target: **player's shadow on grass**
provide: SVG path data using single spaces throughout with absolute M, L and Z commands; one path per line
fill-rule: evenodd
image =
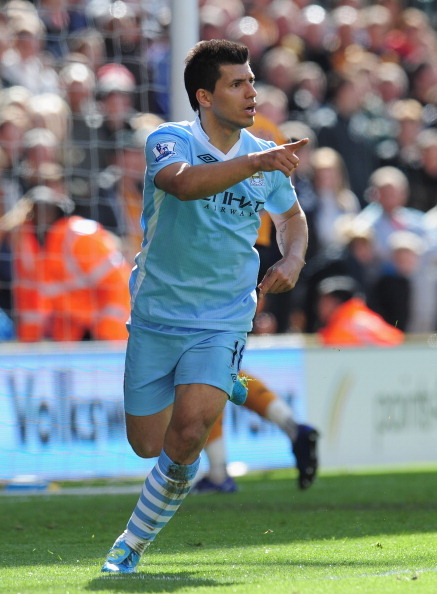
M 147 592 L 151 593 L 172 592 L 176 592 L 181 589 L 203 587 L 214 587 L 221 588 L 225 585 L 213 579 L 195 577 L 191 572 L 162 573 L 158 575 L 149 574 L 145 571 L 130 575 L 103 575 L 90 581 L 88 585 L 85 589 L 92 592 L 104 591 L 125 592 Z M 232 582 L 227 581 L 225 586 L 232 586 Z

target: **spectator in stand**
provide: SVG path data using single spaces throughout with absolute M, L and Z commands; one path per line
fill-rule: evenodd
M 419 151 L 420 165 L 411 176 L 411 188 L 408 206 L 426 212 L 437 206 L 437 128 L 430 128 L 421 131 L 417 136 L 416 143 Z
M 228 14 L 224 7 L 211 3 L 205 3 L 200 9 L 199 13 L 200 29 L 200 38 L 205 40 L 218 39 L 224 38 L 225 34 L 226 28 L 230 23 L 231 21 L 228 16 Z
M 317 63 L 323 72 L 328 76 L 332 69 L 330 54 L 327 43 L 330 36 L 331 26 L 329 12 L 319 4 L 311 3 L 301 8 L 298 18 L 298 28 L 297 33 L 300 35 L 304 42 L 302 61 L 313 62 Z
M 99 162 L 102 168 L 112 164 L 117 150 L 117 138 L 125 129 L 131 129 L 130 121 L 132 117 L 138 113 L 134 107 L 135 79 L 129 70 L 121 64 L 113 63 L 107 63 L 97 71 L 97 95 L 103 117 L 102 123 L 98 130 L 98 137 L 100 153 Z
M 338 230 L 341 237 L 340 253 L 340 261 L 344 264 L 344 268 L 346 275 L 351 276 L 356 282 L 360 292 L 367 301 L 369 295 L 372 287 L 381 270 L 381 263 L 376 252 L 372 231 L 367 228 L 363 228 L 356 222 L 356 218 L 345 216 L 343 220 L 338 222 Z
M 135 3 L 118 0 L 115 9 L 113 4 L 109 4 L 96 21 L 97 27 L 104 37 L 106 58 L 108 62 L 121 64 L 132 74 L 134 81 L 134 87 L 132 94 L 133 106 L 138 111 L 148 111 L 147 91 L 148 75 L 146 66 L 147 60 L 146 44 L 142 34 L 142 8 Z
M 310 126 L 313 126 L 313 118 L 324 105 L 326 100 L 327 78 L 320 65 L 315 62 L 306 61 L 298 64 L 295 69 L 294 83 L 290 98 L 290 118 L 302 120 Z
M 219 31 L 222 36 L 218 37 L 214 35 L 208 39 L 220 39 L 223 37 L 226 27 L 236 20 L 245 16 L 245 8 L 243 0 L 200 0 L 200 20 L 202 25 L 204 16 L 207 18 L 207 23 L 213 25 L 213 24 L 220 25 Z M 220 12 L 215 11 L 218 7 Z M 201 39 L 207 39 L 202 36 Z
M 1 65 L 2 77 L 8 85 L 22 85 L 34 93 L 59 92 L 57 72 L 45 57 L 43 50 L 45 42 L 45 28 L 34 7 L 30 2 L 21 2 L 12 10 L 7 10 L 15 3 L 11 1 L 6 4 L 5 11 L 9 18 L 8 25 L 12 33 L 12 46 L 3 53 Z
M 430 18 L 424 11 L 414 7 L 408 7 L 401 12 L 397 20 L 397 26 L 392 30 L 388 36 L 390 47 L 396 52 L 399 61 L 407 71 L 411 72 L 415 68 L 424 63 L 428 63 L 430 56 L 435 55 L 436 47 L 436 35 L 431 24 Z
M 41 165 L 51 163 L 60 165 L 59 157 L 59 146 L 55 135 L 49 130 L 45 128 L 34 128 L 27 131 L 23 138 L 23 154 L 20 163 L 20 172 L 19 176 L 20 182 L 20 186 L 25 192 L 35 185 L 41 185 L 42 181 L 39 177 L 41 173 Z
M 0 109 L 2 109 L 11 106 L 20 109 L 23 115 L 28 116 L 28 104 L 29 100 L 33 95 L 31 91 L 24 87 L 19 85 L 15 85 L 11 87 L 6 87 L 0 90 Z
M 85 9 L 86 0 L 39 0 L 36 2 L 38 13 L 46 29 L 47 40 L 46 41 L 46 50 L 50 52 L 60 64 L 69 51 L 69 47 L 68 43 L 70 34 L 87 28 L 89 24 Z
M 417 100 L 407 98 L 395 101 L 389 111 L 389 115 L 393 132 L 390 136 L 380 142 L 376 147 L 376 151 L 380 166 L 390 165 L 401 169 L 406 175 L 412 184 L 417 170 L 420 164 L 420 151 L 417 142 L 417 138 L 424 126 L 423 116 L 424 112 L 423 106 Z
M 59 144 L 60 153 L 63 154 L 64 150 L 64 146 L 70 132 L 71 112 L 67 102 L 63 99 L 59 93 L 45 93 L 41 94 L 35 94 L 28 99 L 27 106 L 28 112 L 32 120 L 33 127 L 39 127 L 49 129 L 55 136 Z
M 417 332 L 433 331 L 437 313 L 435 296 L 437 288 L 436 279 L 429 278 L 423 267 L 423 260 L 425 248 L 425 242 L 415 234 L 407 231 L 396 231 L 389 237 L 389 246 L 391 250 L 390 262 L 384 265 L 372 288 L 368 302 L 370 307 L 384 318 L 389 323 L 406 332 L 419 333 Z
M 73 33 L 69 38 L 69 43 L 70 53 L 74 56 L 78 54 L 84 57 L 80 60 L 76 56 L 74 61 L 80 61 L 88 65 L 93 73 L 97 71 L 101 66 L 105 64 L 107 60 L 104 37 L 100 31 L 90 26 L 85 29 L 81 29 Z M 65 63 L 69 63 L 69 54 L 65 58 Z M 93 20 L 90 14 L 89 19 Z
M 437 306 L 437 299 L 435 299 L 437 279 L 437 206 L 434 207 L 424 215 L 426 250 L 424 258 L 423 268 L 424 272 L 429 280 L 434 281 L 434 288 L 433 292 L 430 292 L 430 297 L 433 301 L 436 308 Z M 433 327 L 433 331 L 437 331 L 437 313 L 436 311 Z
M 269 2 L 265 8 L 267 15 L 271 18 L 275 25 L 277 30 L 277 37 L 276 46 L 286 46 L 295 48 L 296 44 L 303 51 L 304 45 L 302 42 L 296 43 L 300 34 L 299 19 L 300 9 L 294 0 L 274 0 L 273 2 Z
M 360 17 L 360 10 L 356 7 L 344 4 L 345 5 L 338 5 L 330 11 L 330 22 L 332 29 L 332 33 L 328 47 L 330 52 L 331 69 L 340 75 L 345 73 L 345 64 L 347 63 L 350 53 L 363 45 L 365 38 L 364 22 Z
M 389 34 L 393 34 L 397 32 L 401 21 L 402 12 L 404 8 L 404 2 L 399 2 L 399 0 L 378 0 L 378 4 L 388 9 L 390 13 L 392 25 Z
M 271 85 L 283 91 L 287 97 L 289 104 L 295 79 L 297 66 L 300 61 L 295 51 L 290 48 L 283 46 L 275 46 L 265 51 L 260 61 L 260 77 L 263 84 Z
M 28 191 L 35 186 L 42 185 L 50 188 L 59 193 L 67 193 L 67 188 L 65 171 L 62 165 L 55 161 L 48 161 L 46 162 L 42 162 L 35 166 L 35 168 L 28 171 L 23 171 L 23 187 Z
M 410 82 L 410 89 L 409 94 L 411 98 L 415 99 L 425 106 L 429 103 L 437 83 L 437 66 L 432 62 L 427 59 L 411 68 L 409 72 Z
M 67 103 L 59 94 L 51 93 L 44 93 L 42 94 L 36 94 L 30 97 L 27 103 L 27 110 L 30 117 L 33 130 L 38 129 L 42 131 L 42 135 L 47 137 L 47 131 L 53 136 L 56 145 L 49 150 L 53 151 L 53 155 L 46 158 L 40 156 L 38 161 L 53 161 L 63 165 L 65 162 L 65 158 L 67 150 L 67 145 L 70 141 L 71 111 Z M 33 146 L 32 151 L 34 154 L 37 149 L 39 142 L 34 132 L 33 135 Z M 29 131 L 26 136 L 25 141 L 33 132 Z M 29 158 L 29 155 L 23 154 L 23 158 Z
M 67 103 L 60 95 L 53 93 L 44 93 L 30 96 L 26 103 L 27 113 L 31 120 L 31 128 L 25 134 L 23 138 L 23 151 L 20 157 L 19 165 L 21 186 L 24 193 L 34 185 L 39 185 L 38 176 L 41 165 L 51 163 L 64 167 L 68 143 L 70 142 L 71 111 Z
M 409 83 L 407 75 L 402 67 L 398 64 L 391 62 L 381 62 L 377 67 L 375 73 L 374 71 L 376 89 L 381 100 L 387 111 L 397 101 L 406 97 L 408 90 Z
M 394 25 L 393 15 L 389 9 L 381 3 L 377 3 L 363 8 L 360 13 L 361 18 L 364 22 L 366 35 L 365 44 L 367 51 L 388 61 L 391 60 L 397 61 L 395 54 L 388 44 L 388 36 Z
M 425 127 L 430 127 L 437 128 L 437 83 L 429 87 L 426 96 L 426 103 L 423 107 L 423 121 Z
M 4 196 L 5 188 L 2 183 L 3 179 L 4 172 L 5 172 L 8 164 L 8 160 L 7 155 L 3 147 L 0 146 L 0 217 L 4 214 L 5 209 L 4 208 Z
M 286 94 L 280 89 L 272 85 L 261 83 L 257 85 L 257 113 L 271 122 L 274 126 L 278 127 L 288 119 L 288 102 Z
M 232 41 L 246 45 L 249 49 L 251 57 L 251 67 L 255 75 L 259 77 L 261 59 L 264 54 L 273 44 L 271 30 L 263 25 L 258 19 L 251 16 L 245 16 L 235 20 L 227 27 L 225 37 Z
M 392 113 L 392 107 L 400 100 L 405 99 L 408 91 L 408 78 L 405 72 L 401 66 L 392 62 L 375 62 L 369 80 L 369 88 L 364 88 L 363 93 L 366 98 L 364 106 L 369 118 L 368 133 L 373 143 L 376 157 L 378 156 L 379 143 L 392 138 L 396 133 L 395 123 Z
M 381 62 L 380 58 L 374 54 L 360 47 L 355 47 L 352 51 L 345 56 L 344 72 L 344 76 L 355 81 L 359 95 L 363 97 L 362 102 L 364 110 L 372 112 L 374 108 L 373 103 L 377 104 L 381 102 L 376 86 L 377 80 L 376 74 L 380 66 Z
M 70 108 L 71 116 L 69 143 L 65 157 L 66 171 L 69 193 L 76 206 L 76 214 L 99 221 L 113 229 L 116 228 L 116 218 L 111 204 L 107 198 L 108 192 L 101 180 L 104 163 L 100 162 L 101 154 L 99 150 L 99 142 L 98 131 L 103 121 L 103 116 L 96 101 L 96 83 L 95 76 L 88 64 L 77 60 L 83 54 L 70 54 L 70 60 L 60 71 L 59 75 L 62 94 Z
M 435 206 L 426 213 L 425 212 L 424 221 L 425 235 L 430 246 L 437 248 L 437 206 Z
M 410 191 L 408 179 L 404 173 L 395 167 L 386 166 L 376 169 L 369 178 L 369 185 L 366 193 L 369 203 L 356 217 L 357 224 L 362 225 L 372 230 L 374 238 L 376 251 L 382 261 L 390 260 L 389 236 L 396 230 L 412 231 L 421 237 L 425 234 L 423 216 L 423 212 L 406 206 Z
M 11 40 L 12 34 L 10 28 L 7 24 L 7 19 L 5 14 L 0 14 L 0 89 L 7 84 L 3 77 L 3 57 L 6 52 L 8 52 L 11 46 Z
M 249 19 L 248 23 L 250 28 L 252 26 L 251 19 L 253 19 L 257 22 L 266 42 L 266 50 L 272 47 L 281 45 L 278 26 L 275 20 L 275 16 L 271 10 L 272 0 L 251 0 L 248 2 L 244 0 L 242 1 L 245 6 L 246 18 Z M 246 22 L 243 27 L 246 28 Z
M 321 343 L 325 346 L 335 346 L 345 347 L 375 345 L 380 346 L 395 346 L 401 344 L 404 340 L 404 333 L 399 329 L 389 324 L 379 315 L 367 307 L 364 301 L 359 295 L 355 281 L 350 277 L 337 276 L 324 279 L 318 287 L 318 300 L 317 307 L 320 326 L 318 334 Z
M 10 232 L 14 266 L 13 275 L 13 292 L 16 326 L 18 339 L 27 342 L 39 341 L 45 339 L 59 341 L 98 340 L 123 340 L 127 337 L 126 324 L 129 314 L 128 280 L 130 275 L 130 267 L 123 258 L 114 237 L 95 222 L 71 215 L 74 204 L 68 197 L 43 186 L 36 186 L 23 197 L 23 202 L 29 216 Z
M 95 97 L 96 83 L 94 74 L 87 62 L 86 57 L 81 54 L 69 54 L 67 62 L 60 71 L 59 75 L 61 94 L 67 102 L 72 113 L 72 125 L 74 130 L 76 116 L 79 118 L 86 116 L 91 105 L 95 104 Z
M 148 109 L 143 111 L 149 111 L 155 113 L 161 117 L 168 119 L 170 116 L 170 95 L 169 91 L 171 84 L 171 58 L 170 27 L 171 14 L 169 10 L 164 9 L 159 13 L 158 22 L 159 32 L 155 31 L 150 33 L 147 43 L 147 51 L 146 55 L 143 59 L 147 61 L 149 86 L 148 91 Z
M 6 199 L 5 194 L 8 190 L 8 184 L 4 183 L 3 176 L 7 173 L 8 163 L 8 158 L 5 150 L 0 146 L 0 310 L 10 318 L 12 314 L 11 281 L 12 280 L 11 257 L 10 243 L 7 240 L 7 231 L 1 223 L 4 219 L 9 208 L 5 208 Z
M 86 11 L 87 0 L 68 0 L 67 7 L 68 18 L 69 20 L 68 27 L 69 33 L 75 32 L 87 28 L 89 24 L 89 20 L 87 16 Z
M 374 171 L 376 164 L 376 157 L 373 143 L 369 138 L 369 130 L 366 124 L 366 115 L 363 109 L 364 98 L 360 91 L 357 79 L 334 76 L 330 82 L 330 94 L 329 107 L 320 109 L 318 115 L 313 118 L 320 147 L 327 146 L 336 150 L 342 157 L 349 175 L 351 189 L 357 197 L 362 207 L 365 203 L 364 194 L 370 174 Z
M 67 40 L 69 29 L 69 16 L 65 0 L 39 0 L 37 4 L 37 8 L 39 16 L 44 25 L 46 33 L 46 38 L 45 49 L 57 60 L 59 60 L 68 53 L 68 47 Z
M 336 224 L 339 219 L 345 215 L 358 214 L 360 210 L 360 204 L 357 197 L 350 188 L 348 174 L 342 157 L 337 151 L 329 147 L 320 147 L 315 149 L 311 157 L 313 187 L 317 197 L 317 204 L 314 211 L 314 220 L 316 236 L 316 242 L 319 250 L 325 248 L 334 243 L 339 243 L 339 239 Z
M 126 131 L 132 131 L 132 119 L 139 114 L 133 106 L 134 77 L 122 64 L 105 64 L 98 70 L 96 91 L 98 102 L 94 103 L 92 90 L 94 83 L 88 70 L 83 69 L 83 64 L 70 65 L 68 72 L 62 71 L 61 76 L 68 79 L 83 77 L 83 84 L 91 87 L 85 90 L 81 100 L 77 102 L 72 136 L 71 175 L 72 190 L 71 195 L 76 204 L 76 214 L 96 221 L 121 238 L 126 233 L 125 220 L 117 197 L 116 186 L 116 177 L 112 168 L 116 160 L 118 152 L 122 151 Z
M 341 244 L 333 244 L 322 250 L 315 256 L 309 259 L 304 269 L 299 282 L 295 290 L 298 304 L 295 314 L 296 318 L 300 317 L 300 331 L 310 333 L 316 332 L 318 328 L 317 304 L 319 283 L 326 278 L 334 276 L 347 276 L 353 278 L 361 295 L 366 300 L 379 273 L 381 264 L 376 254 L 371 230 L 357 224 L 355 218 L 345 216 L 338 226 L 338 233 L 341 238 Z
M 0 215 L 6 213 L 9 209 L 13 207 L 22 195 L 22 189 L 19 182 L 20 162 L 23 152 L 23 144 L 26 131 L 30 129 L 31 121 L 29 115 L 21 108 L 15 105 L 6 105 L 0 108 L 0 145 L 3 150 L 3 155 L 5 161 L 0 183 L 2 188 L 2 201 L 0 205 Z

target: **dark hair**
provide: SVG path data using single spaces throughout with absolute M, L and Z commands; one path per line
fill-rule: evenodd
M 244 64 L 249 61 L 249 52 L 247 47 L 241 44 L 225 40 L 212 39 L 212 40 L 198 42 L 190 51 L 185 60 L 184 82 L 190 103 L 194 111 L 199 112 L 199 105 L 196 96 L 197 90 L 201 88 L 214 93 L 215 86 L 221 75 L 220 70 L 220 66 L 227 64 Z

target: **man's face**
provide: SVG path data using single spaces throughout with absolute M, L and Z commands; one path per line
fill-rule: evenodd
M 220 68 L 221 76 L 216 84 L 214 92 L 210 94 L 211 100 L 211 110 L 220 125 L 233 130 L 241 129 L 253 125 L 255 113 L 255 103 L 256 92 L 254 86 L 254 75 L 248 63 L 241 65 L 222 65 Z
M 317 313 L 320 324 L 324 326 L 329 323 L 332 316 L 338 307 L 340 303 L 337 298 L 330 294 L 324 294 L 319 296 L 317 303 Z
M 105 96 L 102 101 L 102 109 L 105 114 L 108 123 L 115 128 L 121 127 L 123 123 L 132 111 L 132 98 L 130 93 L 114 91 Z
M 399 207 L 405 205 L 407 198 L 406 192 L 401 188 L 395 184 L 387 182 L 381 185 L 377 189 L 377 195 L 378 201 L 381 205 L 385 212 L 390 213 Z
M 48 230 L 59 217 L 60 213 L 59 208 L 54 205 L 42 202 L 38 202 L 33 205 L 32 214 L 32 218 L 36 235 L 42 240 Z

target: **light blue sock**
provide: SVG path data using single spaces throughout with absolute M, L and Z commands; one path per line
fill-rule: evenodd
M 162 449 L 156 464 L 149 474 L 144 483 L 142 492 L 132 515 L 128 523 L 125 538 L 128 545 L 141 553 L 148 544 L 152 541 L 173 516 L 189 492 L 198 469 L 200 461 L 200 457 L 190 465 L 181 465 L 173 462 Z

